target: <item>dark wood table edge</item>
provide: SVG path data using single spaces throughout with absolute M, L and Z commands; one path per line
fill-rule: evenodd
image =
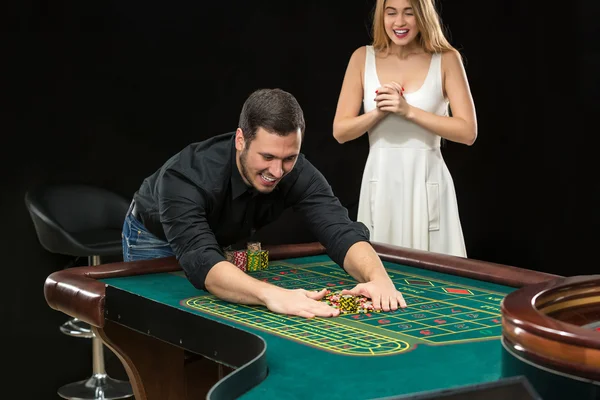
M 374 248 L 383 260 L 429 270 L 483 281 L 518 288 L 533 284 L 561 278 L 561 276 L 517 267 L 473 259 L 419 250 L 372 242 Z

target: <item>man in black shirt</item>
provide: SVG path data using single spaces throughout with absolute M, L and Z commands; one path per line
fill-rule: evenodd
M 134 196 L 134 201 L 125 221 L 123 233 L 124 260 L 129 261 L 175 255 L 189 280 L 195 287 L 205 290 L 224 300 L 237 303 L 263 305 L 275 312 L 306 317 L 338 315 L 339 311 L 319 301 L 324 295 L 324 291 L 288 290 L 252 278 L 225 259 L 222 248 L 252 236 L 253 232 L 279 217 L 284 210 L 290 207 L 303 216 L 312 232 L 335 262 L 361 283 L 346 293 L 366 295 L 371 298 L 375 307 L 387 311 L 407 306 L 404 299 L 394 286 L 376 253 L 369 243 L 369 230 L 361 223 L 352 221 L 323 176 L 300 152 L 305 125 L 302 109 L 292 95 L 279 89 L 255 91 L 244 104 L 236 132 L 217 136 L 188 146 L 172 157 L 157 171 L 145 180 Z

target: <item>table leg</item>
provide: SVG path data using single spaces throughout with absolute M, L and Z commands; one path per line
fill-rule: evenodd
M 176 400 L 196 398 L 205 398 L 209 390 L 220 378 L 220 365 L 201 356 L 191 362 L 186 362 L 183 348 L 182 349 L 107 320 L 103 329 L 94 328 L 94 332 L 118 357 L 121 361 L 129 378 L 136 400 Z

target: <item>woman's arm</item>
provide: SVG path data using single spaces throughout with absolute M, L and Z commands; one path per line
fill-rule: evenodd
M 366 56 L 366 47 L 363 46 L 356 50 L 352 55 L 347 68 L 339 97 L 333 125 L 333 137 L 340 143 L 344 143 L 355 139 L 361 136 L 370 129 L 385 116 L 386 113 L 376 108 L 373 110 L 359 116 L 360 109 L 363 99 L 363 84 L 362 80 L 363 72 L 363 68 Z M 373 92 L 373 96 L 377 95 Z

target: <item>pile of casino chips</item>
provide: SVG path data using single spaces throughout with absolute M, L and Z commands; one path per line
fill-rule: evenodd
M 335 291 L 326 290 L 325 295 L 322 300 L 325 303 L 337 309 L 339 309 L 341 314 L 361 313 L 380 312 L 382 310 L 375 310 L 371 300 L 367 297 L 363 296 L 358 296 L 346 294 L 341 294 L 341 291 Z
M 248 242 L 246 250 L 233 250 L 229 248 L 224 249 L 226 259 L 243 271 L 256 271 L 263 270 L 268 268 L 268 251 L 262 250 L 260 242 Z

